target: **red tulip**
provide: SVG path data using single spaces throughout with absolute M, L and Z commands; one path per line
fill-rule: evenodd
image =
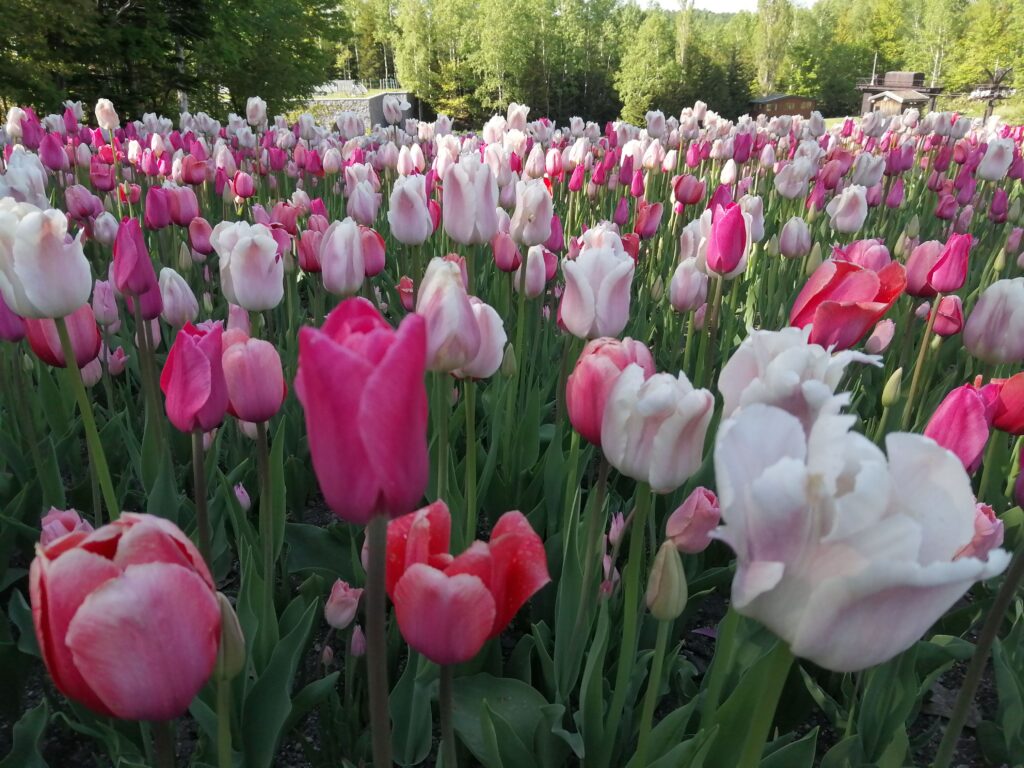
M 396 332 L 366 299 L 355 297 L 342 302 L 329 316 L 321 329 L 305 327 L 300 332 L 299 369 L 295 384 L 298 397 L 305 410 L 308 438 L 313 465 L 329 507 L 342 519 L 365 525 L 377 513 L 397 517 L 414 508 L 426 489 L 429 467 L 427 443 L 427 401 L 424 380 L 426 357 L 426 327 L 422 316 L 407 315 Z
M 451 517 L 446 502 L 439 500 L 414 512 L 396 518 L 388 523 L 386 554 L 386 592 L 393 601 L 396 585 L 408 568 L 417 563 L 423 563 L 442 570 L 451 563 L 450 545 Z
M 992 423 L 994 427 L 1004 432 L 1017 436 L 1024 435 L 1024 373 L 1019 373 L 1009 378 L 994 380 L 982 390 L 987 400 L 991 402 L 992 412 Z
M 230 413 L 243 421 L 258 423 L 267 421 L 279 411 L 287 393 L 280 356 L 272 343 L 264 340 L 251 338 L 227 347 L 222 353 L 222 367 L 228 395 Z
M 845 349 L 857 343 L 891 307 L 902 292 L 906 283 L 906 273 L 903 266 L 893 261 L 877 273 L 848 262 L 827 260 L 814 272 L 797 297 L 790 315 L 790 324 L 802 328 L 812 324 L 810 343 Z
M 77 310 L 64 318 L 77 364 L 79 370 L 98 356 L 101 344 L 101 337 L 95 319 L 91 305 L 85 304 Z M 51 319 L 38 319 L 26 318 L 24 322 L 26 335 L 32 350 L 43 362 L 55 367 L 65 368 L 65 360 L 55 321 Z
M 125 513 L 116 521 L 96 531 L 75 530 L 38 549 L 30 571 L 30 592 L 35 632 L 45 665 L 61 693 L 102 715 L 132 720 L 170 720 L 184 713 L 213 670 L 220 641 L 220 613 L 210 572 L 192 542 L 170 521 L 147 515 Z
M 211 430 L 222 422 L 228 407 L 228 392 L 222 364 L 222 341 L 223 329 L 220 321 L 198 325 L 187 324 L 179 331 L 169 352 L 161 374 L 160 385 L 166 399 L 165 405 L 169 420 L 181 432 L 190 432 L 199 429 L 205 432 Z

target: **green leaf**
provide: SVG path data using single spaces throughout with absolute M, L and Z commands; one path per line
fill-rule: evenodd
M 11 750 L 8 754 L 0 763 L 0 768 L 48 768 L 47 764 L 39 750 L 39 743 L 45 730 L 48 720 L 48 710 L 45 700 L 38 705 L 24 714 L 13 727 L 13 745 Z
M 178 524 L 181 500 L 173 469 L 170 461 L 160 461 L 158 456 L 156 475 L 151 486 L 147 484 L 147 513 L 166 519 Z
M 282 418 L 274 435 L 274 441 L 271 449 L 269 466 L 270 474 L 270 493 L 273 506 L 273 529 L 274 545 L 273 550 L 275 562 L 279 556 L 284 540 L 286 510 L 286 486 L 284 472 L 284 456 L 286 419 Z
M 393 720 L 392 745 L 395 760 L 400 766 L 414 765 L 423 761 L 430 752 L 432 737 L 432 725 L 430 685 L 419 679 L 423 667 L 426 663 L 418 654 L 410 650 L 405 668 L 398 682 L 389 695 L 389 706 Z
M 701 730 L 696 736 L 676 746 L 659 759 L 649 763 L 647 768 L 678 768 L 682 766 L 689 768 L 702 768 L 715 741 L 715 736 L 719 730 L 718 725 L 709 730 Z
M 291 691 L 296 670 L 317 612 L 317 603 L 308 607 L 298 626 L 279 641 L 266 668 L 244 700 L 242 721 L 244 725 L 242 735 L 243 748 L 246 768 L 270 768 L 285 725 L 292 708 Z
M 507 678 L 497 678 L 487 673 L 456 678 L 453 684 L 453 719 L 456 732 L 462 741 L 477 758 L 483 762 L 493 754 L 488 748 L 489 736 L 500 742 L 508 733 L 513 735 L 523 744 L 532 744 L 533 736 L 542 717 L 541 707 L 549 704 L 536 689 L 518 680 Z M 493 727 L 489 735 L 482 723 L 484 712 L 494 713 L 496 721 L 500 719 L 503 723 Z
M 35 633 L 31 609 L 27 603 L 21 591 L 15 589 L 8 604 L 8 616 L 19 632 L 17 644 L 18 650 L 25 654 L 40 658 L 40 653 Z
M 693 699 L 685 705 L 674 710 L 667 715 L 652 728 L 648 745 L 648 758 L 653 761 L 666 755 L 677 745 L 684 741 L 686 731 L 695 711 L 697 700 Z M 643 768 L 631 761 L 626 768 Z
M 341 578 L 351 583 L 355 581 L 357 573 L 349 555 L 353 527 L 337 524 L 325 527 L 298 523 L 287 523 L 284 534 L 288 547 L 288 559 L 287 564 L 289 573 L 302 573 L 308 571 L 320 573 L 331 580 Z
M 296 727 L 309 712 L 327 698 L 337 687 L 337 682 L 340 672 L 335 671 L 325 677 L 307 684 L 292 700 L 292 708 L 282 732 L 288 733 L 292 728 Z
M 761 761 L 760 768 L 812 768 L 816 751 L 816 741 L 818 733 L 817 726 L 802 738 L 773 751 Z
M 494 741 L 499 759 L 498 765 L 521 766 L 533 764 L 535 757 L 533 753 L 505 719 L 497 712 L 488 700 L 483 700 L 481 710 L 481 718 L 486 714 L 490 720 L 494 735 Z
M 605 694 L 604 662 L 609 636 L 609 625 L 607 601 L 602 601 L 600 605 L 597 624 L 593 641 L 587 656 L 580 689 L 580 702 L 582 718 L 580 728 L 583 737 L 585 755 L 596 755 L 603 739 L 604 727 Z
M 916 648 L 912 648 L 893 659 L 864 673 L 865 680 L 857 718 L 857 730 L 860 735 L 864 759 L 870 763 L 876 762 L 890 744 L 898 728 L 905 723 L 916 701 L 918 688 L 918 680 L 916 670 Z
M 825 756 L 820 764 L 820 768 L 860 768 L 867 763 L 863 758 L 863 751 L 859 736 L 855 735 L 846 738 L 834 746 Z

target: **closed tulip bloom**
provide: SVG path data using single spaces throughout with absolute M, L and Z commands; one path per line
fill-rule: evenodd
M 148 230 L 158 230 L 171 225 L 170 197 L 169 192 L 162 187 L 153 186 L 147 190 L 144 211 L 144 224 Z
M 1008 565 L 1009 555 L 999 548 L 988 552 L 988 562 L 956 555 L 974 536 L 975 501 L 969 478 L 957 458 L 924 436 L 890 432 L 886 441 L 888 458 L 866 437 L 850 431 L 854 417 L 830 413 L 816 420 L 809 435 L 796 417 L 772 406 L 754 405 L 722 423 L 715 443 L 715 471 L 724 527 L 715 533 L 737 553 L 737 568 L 732 587 L 732 606 L 743 615 L 757 619 L 788 643 L 793 653 L 832 671 L 849 672 L 883 663 L 910 646 L 977 581 L 997 575 Z
M 187 323 L 194 322 L 198 315 L 198 302 L 191 288 L 182 276 L 172 268 L 166 267 L 161 269 L 159 280 L 159 287 L 163 305 L 162 316 L 167 323 L 176 328 L 182 327 Z
M 105 98 L 100 98 L 95 105 L 95 115 L 100 128 L 110 131 L 116 130 L 120 127 L 120 123 L 118 115 L 111 101 Z
M 656 493 L 669 493 L 684 483 L 701 466 L 704 440 L 714 407 L 714 397 L 706 390 L 695 390 L 683 372 L 676 377 L 666 373 L 656 374 L 647 378 L 641 365 L 631 364 L 622 372 L 609 395 L 602 421 L 601 446 L 609 463 L 625 475 L 648 483 Z
M 752 330 L 723 367 L 717 384 L 723 396 L 723 418 L 728 418 L 741 409 L 757 403 L 767 404 L 784 409 L 796 417 L 809 429 L 823 410 L 831 405 L 836 391 L 850 363 L 881 364 L 878 358 L 848 350 L 837 352 L 811 341 L 808 329 L 786 328 L 779 331 Z
M 712 541 L 711 533 L 718 527 L 721 516 L 717 497 L 712 491 L 700 486 L 695 488 L 683 503 L 669 517 L 666 522 L 666 538 L 681 553 L 696 554 L 705 550 Z
M 707 242 L 706 258 L 707 268 L 713 272 L 728 279 L 736 276 L 744 270 L 751 241 L 749 221 L 738 203 L 730 203 L 726 206 L 714 209 L 710 232 Z
M 208 255 L 213 252 L 213 248 L 210 239 L 212 235 L 213 229 L 209 222 L 202 218 L 195 218 L 188 224 L 189 242 L 193 251 L 203 255 Z
M 621 340 L 606 337 L 592 340 L 587 343 L 566 383 L 566 406 L 571 424 L 581 436 L 593 444 L 600 446 L 605 407 L 613 387 L 624 369 L 633 364 L 639 365 L 646 379 L 654 374 L 656 366 L 649 350 L 642 342 L 629 338 Z
M 530 247 L 524 260 L 516 274 L 514 282 L 514 288 L 517 293 L 524 290 L 524 279 L 525 281 L 525 293 L 528 298 L 535 298 L 543 294 L 546 282 L 545 249 L 541 244 Z
M 926 280 L 929 287 L 940 293 L 947 293 L 958 290 L 963 286 L 966 279 L 968 268 L 968 260 L 972 239 L 971 234 L 953 234 L 947 241 L 934 265 L 928 271 Z
M 509 233 L 515 242 L 527 246 L 543 244 L 550 236 L 553 211 L 553 201 L 542 179 L 517 182 L 515 210 L 511 219 Z
M 562 268 L 566 283 L 559 310 L 560 318 L 568 331 L 579 338 L 595 338 L 603 336 L 616 336 L 622 332 L 628 322 L 631 297 L 631 285 L 636 264 L 625 251 L 606 246 L 592 246 L 583 248 L 575 260 L 563 259 Z
M 830 217 L 832 229 L 842 233 L 853 233 L 858 231 L 863 225 L 868 213 L 868 208 L 865 187 L 858 185 L 852 185 L 847 187 L 827 204 L 826 211 Z
M 196 326 L 187 323 L 177 334 L 166 359 L 160 378 L 161 389 L 165 396 L 165 407 L 169 419 L 178 431 L 189 433 L 198 429 L 207 433 L 222 422 L 228 407 L 228 394 L 222 362 L 222 342 L 223 328 L 220 322 L 210 322 Z
M 97 357 L 101 344 L 101 337 L 90 304 L 83 304 L 79 309 L 64 317 L 77 366 L 80 370 Z M 65 359 L 58 331 L 54 320 L 50 319 L 25 318 L 26 337 L 34 354 L 46 364 L 62 368 L 66 366 Z
M 102 326 L 111 326 L 117 324 L 119 320 L 119 315 L 114 287 L 110 281 L 97 280 L 94 285 L 92 305 L 96 322 Z
M 268 341 L 250 338 L 239 343 L 232 344 L 222 351 L 223 374 L 228 394 L 229 410 L 237 418 L 246 422 L 259 423 L 268 421 L 278 412 L 285 398 L 287 391 L 280 357 L 274 345 Z
M 220 613 L 211 576 L 196 547 L 172 522 L 149 515 L 123 513 L 118 520 L 92 533 L 79 529 L 39 548 L 30 570 L 30 592 L 36 637 L 46 666 L 59 691 L 102 716 L 130 720 L 167 721 L 183 715 L 214 669 L 220 638 Z
M 26 203 L 16 203 L 10 198 L 0 200 L 0 293 L 9 308 L 22 318 L 55 318 L 70 315 L 88 301 L 93 283 L 90 266 L 81 245 L 81 231 L 72 241 L 67 238 L 67 219 L 63 213 L 54 209 L 42 211 Z
M 688 597 L 688 591 L 684 568 L 679 552 L 671 541 L 666 540 L 660 547 L 653 562 L 645 594 L 645 603 L 652 616 L 659 621 L 674 621 L 683 613 Z
M 514 272 L 518 270 L 522 262 L 522 257 L 518 247 L 507 232 L 498 231 L 492 239 L 491 244 L 495 263 L 498 269 L 504 272 Z
M 262 224 L 251 225 L 246 222 L 234 222 L 222 221 L 215 226 L 209 241 L 218 255 L 222 290 L 230 303 L 238 305 L 249 311 L 261 311 L 275 308 L 281 301 L 284 294 L 284 262 L 278 252 L 278 245 L 270 230 Z
M 706 302 L 707 295 L 708 279 L 707 275 L 700 271 L 696 258 L 691 257 L 683 260 L 678 264 L 672 278 L 669 289 L 669 295 L 671 306 L 678 312 L 684 313 L 694 311 Z
M 362 287 L 366 273 L 359 225 L 350 217 L 342 221 L 334 221 L 324 234 L 320 244 L 319 255 L 319 262 L 323 277 L 324 287 L 333 294 L 343 296 L 354 295 Z
M 878 272 L 891 262 L 891 257 L 882 238 L 857 240 L 845 246 L 833 246 L 832 258 L 837 261 L 845 261 L 856 264 L 867 269 Z
M 0 340 L 6 341 L 12 343 L 16 343 L 25 337 L 25 324 L 23 319 L 10 310 L 3 298 L 2 294 L 0 294 Z
M 924 431 L 925 435 L 956 455 L 970 474 L 974 473 L 979 466 L 990 434 L 990 407 L 982 390 L 968 383 L 953 390 L 945 397 L 931 417 Z
M 991 181 L 1000 181 L 1005 177 L 1013 161 L 1014 153 L 1014 143 L 1012 139 L 1007 138 L 995 140 L 989 143 L 975 173 L 979 179 Z
M 251 197 L 255 194 L 255 184 L 251 175 L 242 171 L 236 171 L 230 182 L 230 188 L 236 198 L 247 199 Z
M 993 364 L 1016 363 L 1024 361 L 1024 278 L 998 280 L 983 291 L 966 321 L 963 336 L 964 345 L 974 357 Z
M 663 212 L 663 207 L 662 203 L 649 203 L 642 199 L 638 199 L 634 228 L 634 233 L 638 235 L 642 239 L 649 239 L 653 237 L 657 230 L 662 218 Z
M 86 534 L 90 533 L 94 530 L 92 525 L 87 521 L 82 519 L 76 509 L 60 510 L 52 506 L 41 521 L 41 533 L 39 543 L 41 547 L 47 547 L 56 540 L 68 534 L 79 532 Z
M 846 349 L 857 343 L 892 306 L 902 293 L 906 283 L 906 274 L 903 266 L 894 261 L 877 273 L 848 262 L 827 260 L 818 267 L 798 295 L 790 314 L 790 323 L 800 328 L 812 327 L 810 338 L 812 343 Z
M 947 337 L 955 335 L 961 332 L 964 320 L 962 302 L 959 296 L 950 295 L 942 297 L 934 311 L 938 312 L 933 325 L 933 330 L 939 337 Z
M 362 525 L 379 513 L 395 517 L 413 510 L 426 489 L 429 467 L 427 444 L 427 403 L 424 376 L 426 365 L 426 323 L 418 313 L 405 317 L 397 331 L 391 328 L 368 300 L 353 297 L 342 302 L 329 316 L 321 329 L 305 328 L 300 329 L 299 369 L 294 388 L 306 415 L 306 425 L 313 466 L 328 505 L 339 518 Z
M 376 219 L 381 203 L 382 197 L 380 193 L 375 190 L 371 182 L 364 180 L 356 183 L 350 194 L 346 207 L 346 212 L 350 217 L 363 226 L 372 226 Z
M 267 118 L 267 105 L 265 101 L 258 96 L 248 97 L 246 108 L 246 119 L 249 125 L 253 127 L 258 127 L 264 124 Z
M 871 334 L 865 342 L 865 349 L 867 353 L 874 355 L 884 352 L 890 344 L 894 336 L 895 330 L 895 323 L 890 319 L 885 319 L 877 323 Z
M 992 423 L 995 428 L 1015 436 L 1024 435 L 1024 373 L 1019 373 L 1007 379 L 996 379 L 984 388 L 984 395 L 990 406 Z
M 906 262 L 907 282 L 906 290 L 908 294 L 916 297 L 927 298 L 936 295 L 937 291 L 931 283 L 929 276 L 935 271 L 940 257 L 945 250 L 943 244 L 935 239 L 921 243 L 913 248 Z
M 373 277 L 383 272 L 385 265 L 385 242 L 383 237 L 375 230 L 365 226 L 359 227 L 365 273 L 366 277 Z
M 66 171 L 70 166 L 70 162 L 67 154 L 64 150 L 64 146 L 58 134 L 48 133 L 42 137 L 38 151 L 38 155 L 43 165 L 52 171 Z
M 480 330 L 467 294 L 459 265 L 435 256 L 428 265 L 417 295 L 416 312 L 425 319 L 427 343 L 426 358 L 428 370 L 450 372 L 471 363 L 479 351 L 481 341 Z
M 852 184 L 870 188 L 880 183 L 884 172 L 886 162 L 884 156 L 862 153 L 857 156 L 852 169 Z
M 119 226 L 117 219 L 111 213 L 104 211 L 95 220 L 92 225 L 92 232 L 95 239 L 100 243 L 108 247 L 112 246 L 115 241 Z
M 420 175 L 397 177 L 391 194 L 387 216 L 391 231 L 396 240 L 407 245 L 419 245 L 426 241 L 433 233 L 434 225 L 429 208 L 424 177 Z
M 341 579 L 337 579 L 334 583 L 329 597 L 324 607 L 324 615 L 327 622 L 333 629 L 340 631 L 346 629 L 355 618 L 359 603 L 363 593 L 363 589 L 353 587 Z
M 987 561 L 990 552 L 1001 547 L 1004 540 L 1004 524 L 995 514 L 993 509 L 990 505 L 978 502 L 976 506 L 974 526 L 974 535 L 971 541 L 957 552 L 956 559 L 966 557 Z
M 453 241 L 464 245 L 479 244 L 490 241 L 498 231 L 497 205 L 498 189 L 495 177 L 482 161 L 477 153 L 463 156 L 445 172 L 443 183 L 442 214 L 445 231 Z
M 812 246 L 812 240 L 809 228 L 806 222 L 802 217 L 794 216 L 787 221 L 782 230 L 779 239 L 779 252 L 788 259 L 802 258 L 808 254 Z
M 482 379 L 491 377 L 501 366 L 507 337 L 501 317 L 494 308 L 471 295 L 470 302 L 480 331 L 480 346 L 474 359 L 459 369 L 455 369 L 452 373 L 459 378 Z
M 143 319 L 151 320 L 159 316 L 162 310 L 162 302 L 161 293 L 157 278 L 143 235 L 139 219 L 124 217 L 113 246 L 113 280 L 118 292 L 127 297 L 130 311 L 135 311 L 132 302 L 136 297 L 140 302 Z

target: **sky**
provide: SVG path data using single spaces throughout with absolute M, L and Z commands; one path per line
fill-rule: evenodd
M 757 6 L 757 0 L 696 0 L 694 6 L 698 9 L 727 13 L 742 11 L 756 12 Z M 647 5 L 657 5 L 670 10 L 678 10 L 681 6 L 679 0 L 648 0 Z M 808 6 L 813 4 L 813 0 L 797 0 L 798 4 Z

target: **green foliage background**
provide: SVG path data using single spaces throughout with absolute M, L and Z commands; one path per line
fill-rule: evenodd
M 562 122 L 574 114 L 599 121 L 621 117 L 638 122 L 651 107 L 674 113 L 699 98 L 729 118 L 746 112 L 752 96 L 783 91 L 814 97 L 826 117 L 858 113 L 860 100 L 853 84 L 876 68 L 920 70 L 955 93 L 965 93 L 985 78 L 984 69 L 1012 65 L 1024 87 L 1024 0 L 820 0 L 808 8 L 786 0 L 759 0 L 757 13 L 720 14 L 692 9 L 692 0 L 680 0 L 678 9 L 652 8 L 617 0 L 136 0 L 7 0 L 4 37 L 0 38 L 0 106 L 29 103 L 44 113 L 56 110 L 67 96 L 90 103 L 100 96 L 111 97 L 122 112 L 133 116 L 149 110 L 175 115 L 180 91 L 187 96 L 190 110 L 239 110 L 249 95 L 260 94 L 275 112 L 300 106 L 318 85 L 336 78 L 360 79 L 372 88 L 393 77 L 420 99 L 425 116 L 444 111 L 466 128 L 516 100 Z

